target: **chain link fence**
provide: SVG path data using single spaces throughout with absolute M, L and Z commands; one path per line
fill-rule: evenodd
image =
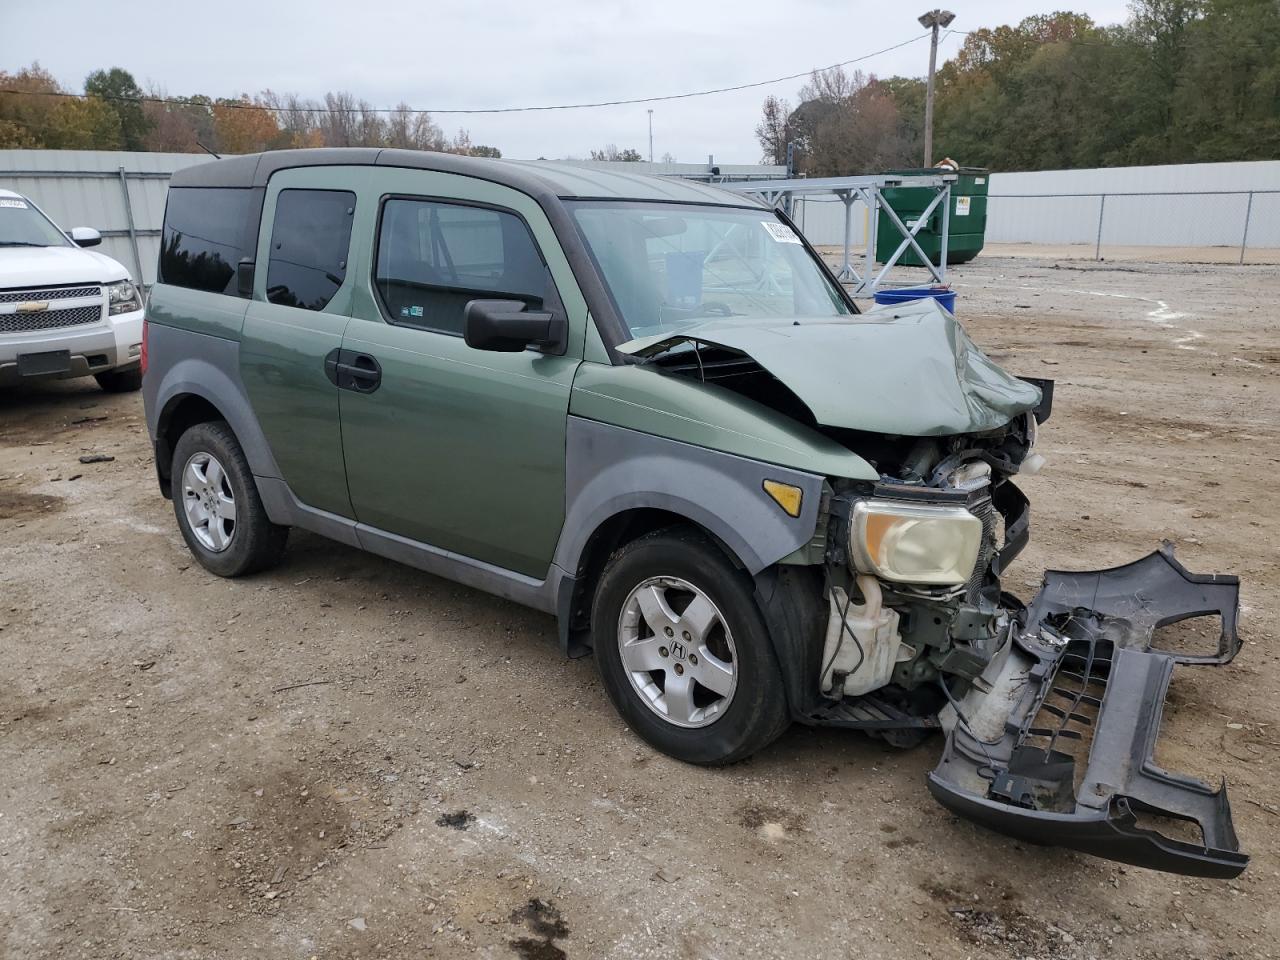
M 988 199 L 986 253 L 1056 257 L 1062 259 L 1126 260 L 1250 264 L 1280 264 L 1280 190 L 1233 191 L 1076 193 L 1070 194 L 992 194 Z

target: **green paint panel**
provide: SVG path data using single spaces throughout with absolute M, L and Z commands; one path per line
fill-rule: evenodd
M 146 312 L 148 322 L 170 326 L 192 332 L 233 340 L 239 340 L 248 301 L 241 298 L 205 292 L 193 289 L 157 283 L 148 298 Z
M 253 300 L 246 315 L 241 348 L 241 378 L 282 475 L 295 495 L 306 505 L 347 517 L 353 517 L 344 468 L 338 390 L 325 374 L 324 359 L 329 352 L 339 347 L 349 318 L 356 264 L 367 255 L 372 220 L 366 204 L 358 196 L 353 221 L 348 267 L 343 283 L 322 312 L 280 305 L 266 301 L 267 268 L 277 195 L 285 188 L 359 191 L 371 176 L 371 168 L 322 167 L 285 170 L 273 177 L 268 185 L 260 229 Z
M 359 198 L 362 205 L 374 209 L 384 195 L 399 195 L 470 200 L 514 210 L 525 218 L 548 264 L 570 321 L 569 345 L 564 356 L 547 356 L 536 352 L 500 353 L 470 349 L 462 337 L 385 322 L 373 287 L 371 256 L 363 250 L 350 272 L 359 278 L 354 290 L 353 315 L 343 347 L 376 357 L 382 368 L 381 387 L 370 395 L 340 390 L 344 446 L 352 504 L 360 522 L 533 577 L 545 578 L 564 519 L 566 422 L 571 384 L 583 356 L 587 308 L 543 211 L 528 197 L 512 189 L 468 177 L 425 171 L 381 169 Z
M 719 451 L 831 477 L 870 480 L 878 479 L 878 472 L 862 458 L 824 436 L 775 411 L 730 390 L 678 376 L 665 375 L 655 368 L 632 365 L 614 366 L 584 362 L 575 381 L 570 413 L 575 415 Z

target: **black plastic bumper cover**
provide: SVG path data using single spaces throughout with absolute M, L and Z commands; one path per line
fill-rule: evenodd
M 1249 862 L 1237 843 L 1224 784 L 1216 790 L 1196 779 L 1162 770 L 1153 759 L 1168 684 L 1176 664 L 1226 664 L 1240 648 L 1236 627 L 1239 585 L 1236 577 L 1192 575 L 1177 562 L 1168 543 L 1158 551 L 1124 567 L 1081 573 L 1049 572 L 1029 608 L 1010 654 L 1016 669 L 1004 671 L 1017 680 L 1006 688 L 1011 709 L 998 734 L 986 727 L 980 740 L 965 714 L 983 695 L 967 696 L 948 735 L 942 760 L 929 778 L 929 791 L 947 808 L 992 829 L 1029 842 L 1066 847 L 1113 860 L 1176 873 L 1219 878 L 1236 877 Z M 1220 616 L 1222 628 L 1216 651 L 1179 655 L 1151 648 L 1152 635 L 1159 626 L 1199 616 Z M 1153 828 L 1152 821 L 1179 821 L 1178 840 Z

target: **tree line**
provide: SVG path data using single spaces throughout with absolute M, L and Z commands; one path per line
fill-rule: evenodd
M 429 114 L 413 111 L 403 103 L 390 112 L 380 110 L 347 92 L 326 93 L 321 101 L 266 90 L 257 95 L 215 99 L 201 94 L 171 99 L 159 88 L 143 91 L 129 71 L 119 67 L 91 72 L 84 81 L 84 96 L 70 95 L 47 70 L 36 63 L 12 73 L 0 71 L 0 92 L 0 106 L 0 148 L 116 150 L 242 154 L 271 149 L 352 146 L 389 147 L 437 151 L 476 156 L 501 157 L 498 148 L 473 143 L 467 129 L 448 137 Z
M 970 31 L 958 53 L 936 75 L 934 161 L 949 157 L 962 164 L 1000 170 L 1033 170 L 1280 158 L 1280 4 L 1273 0 L 1134 0 L 1125 24 L 1099 27 L 1087 15 L 1065 12 L 1026 18 L 1016 25 Z M 778 97 L 767 97 L 756 131 L 765 163 L 786 163 L 789 144 L 798 171 L 811 176 L 839 176 L 921 165 L 925 84 L 920 78 L 882 78 L 835 69 L 815 72 L 799 92 L 797 107 Z

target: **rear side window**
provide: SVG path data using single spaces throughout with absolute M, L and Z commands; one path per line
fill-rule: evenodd
M 356 196 L 348 191 L 286 189 L 278 193 L 271 236 L 266 285 L 267 299 L 272 303 L 317 311 L 324 310 L 345 279 Z
M 246 188 L 172 188 L 168 191 L 158 273 L 158 282 L 213 293 L 236 295 L 235 272 L 238 261 L 254 255 L 257 215 L 249 227 L 253 190 Z
M 380 224 L 375 282 L 390 321 L 461 336 L 465 306 L 471 299 L 519 299 L 535 310 L 559 303 L 547 269 L 525 222 L 511 212 L 425 200 L 394 198 L 385 201 Z

